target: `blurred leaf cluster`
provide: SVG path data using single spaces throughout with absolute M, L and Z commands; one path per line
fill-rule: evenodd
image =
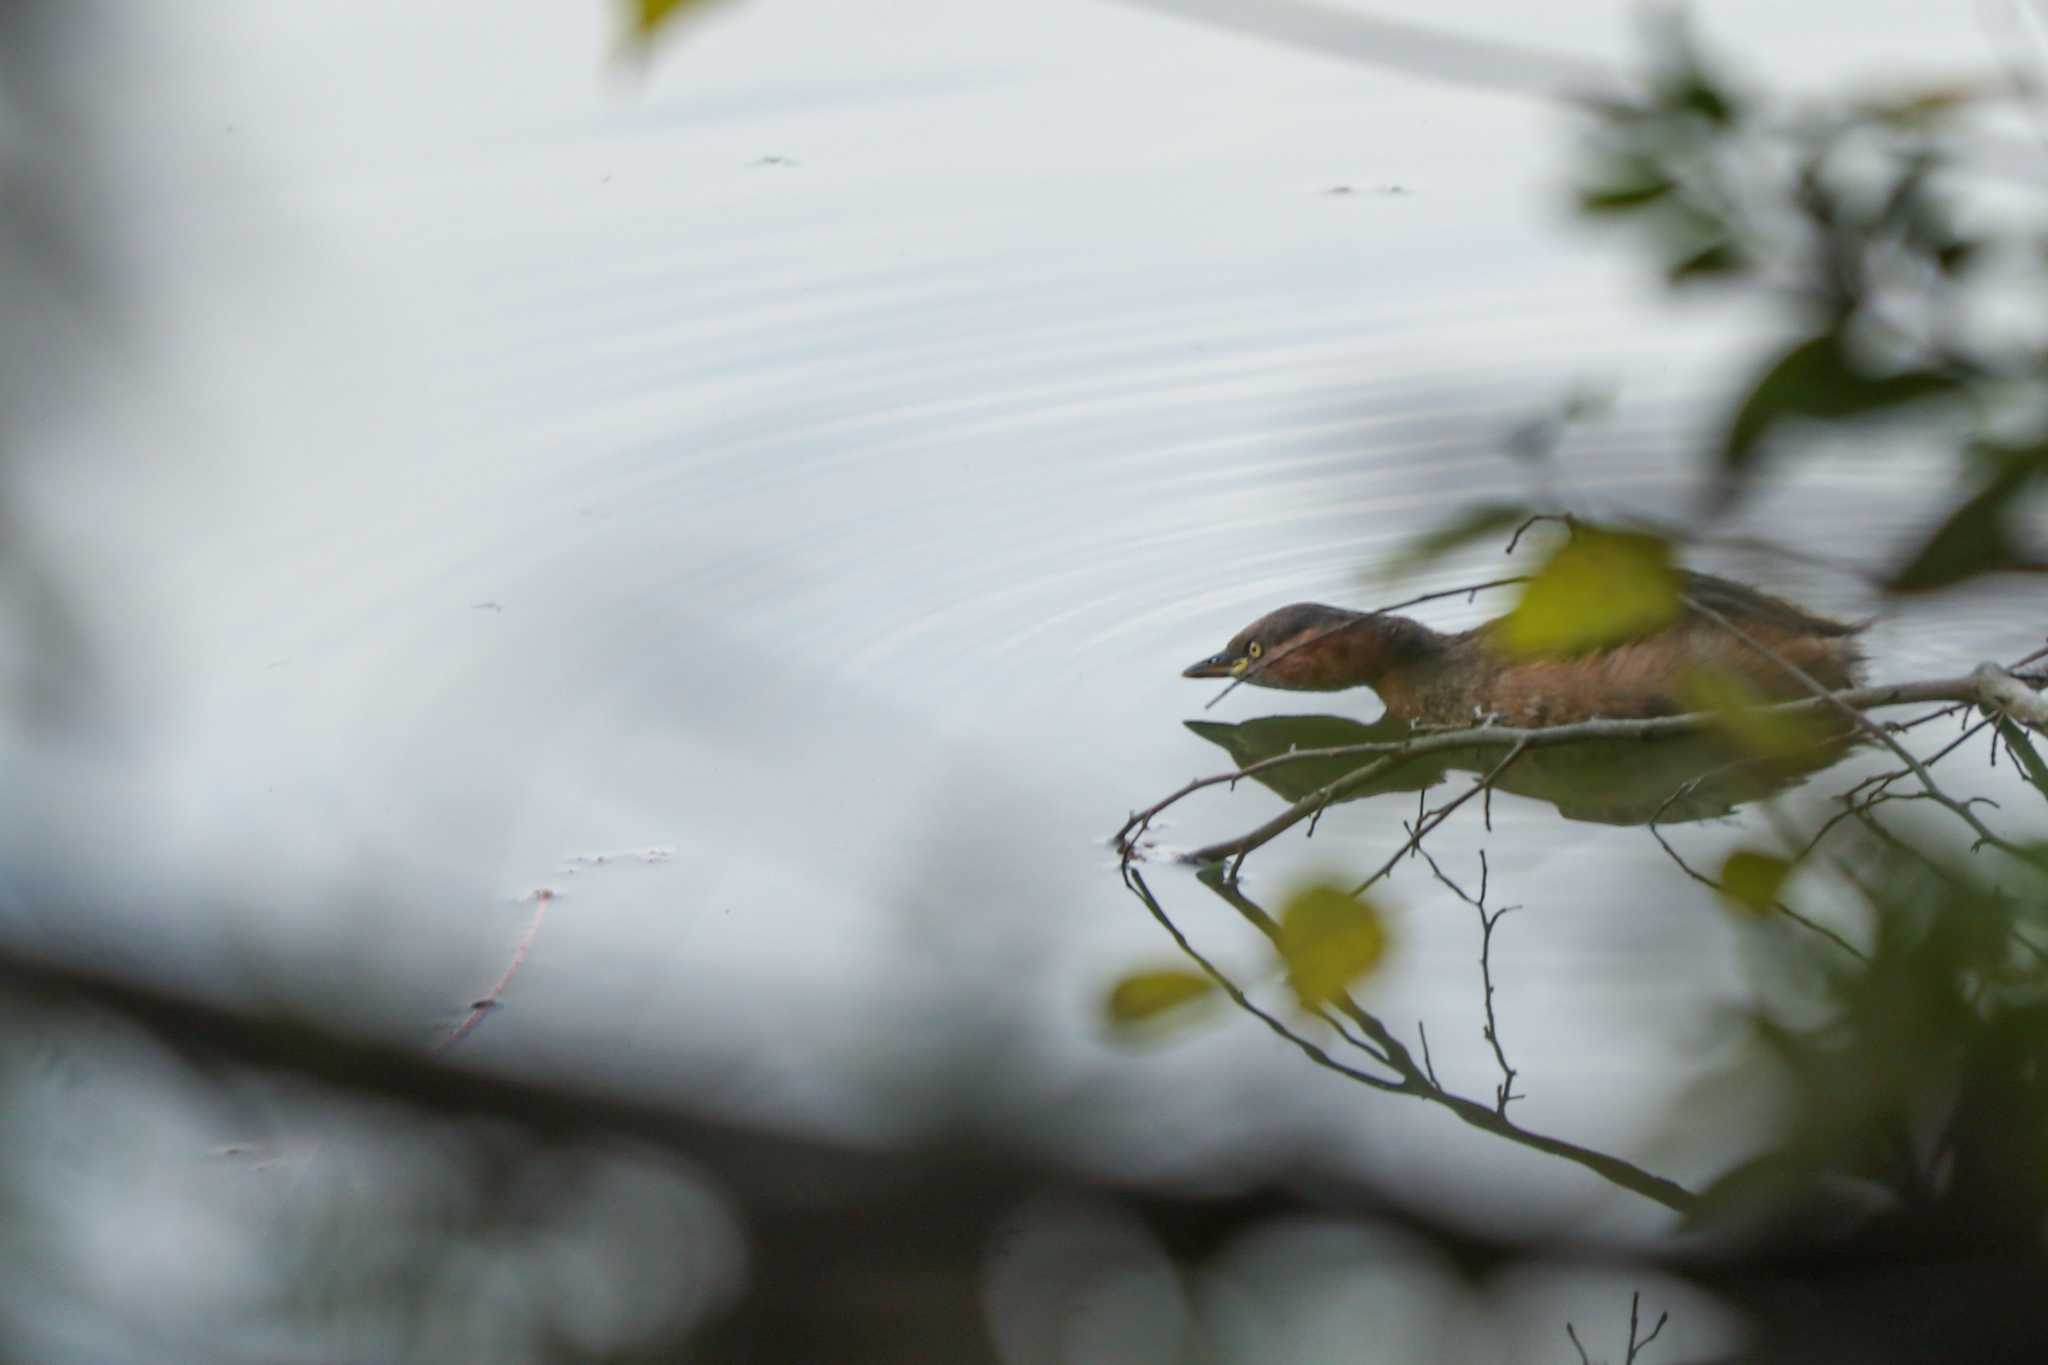
M 1991 116 L 2021 93 L 2004 80 L 1795 101 L 1753 90 L 1703 53 L 1681 18 L 1665 12 L 1650 21 L 1650 50 L 1634 94 L 1592 100 L 1572 196 L 1581 216 L 1632 238 L 1670 290 L 1762 299 L 1781 319 L 1777 336 L 1758 353 L 1702 461 L 1705 490 L 1697 531 L 1753 494 L 1773 469 L 1823 448 L 1878 460 L 1910 438 L 1922 450 L 1946 454 L 1954 494 L 1928 507 L 1917 535 L 1876 570 L 1883 587 L 1896 595 L 1935 591 L 1987 573 L 2048 571 L 2038 512 L 2048 480 L 2048 182 L 2036 156 L 2014 164 Z M 1536 509 L 1497 502 L 1465 508 L 1417 538 L 1394 561 L 1403 572 L 1512 526 Z M 1576 398 L 1540 426 L 1544 440 L 1512 439 L 1515 453 L 1546 455 L 1562 431 L 1588 414 Z
M 1797 1231 L 1800 1237 L 1843 1234 L 1931 1251 L 2038 1252 L 2048 1213 L 2048 988 L 2048 875 L 2015 864 L 1993 869 L 1893 839 L 1871 838 L 1838 865 L 1838 875 L 1860 905 L 1870 947 L 1862 961 L 1776 935 L 1768 941 L 1770 991 L 1751 1017 L 1752 1055 L 1784 1082 L 1779 1141 L 1711 1186 L 1694 1218 L 1702 1226 L 1771 1218 L 1781 1236 L 1800 1211 L 1827 1205 L 1832 1218 Z M 1788 880 L 1785 860 L 1743 850 L 1723 869 L 1730 893 L 1749 909 L 1767 912 Z
M 1867 446 L 1873 423 L 1906 418 L 1926 448 L 1949 451 L 1959 493 L 1884 575 L 1893 592 L 1928 592 L 1989 571 L 2042 568 L 2019 526 L 2025 500 L 2048 476 L 2048 329 L 1999 324 L 2021 299 L 2034 320 L 2048 315 L 2048 234 L 2037 167 L 2023 172 L 2032 185 L 1983 184 L 1981 112 L 2012 92 L 2001 82 L 1900 91 L 1884 97 L 1791 102 L 1754 95 L 1705 58 L 1681 22 L 1667 15 L 1653 27 L 1653 50 L 1639 96 L 1596 103 L 1575 193 L 1582 214 L 1630 231 L 1674 290 L 1743 290 L 1775 302 L 1786 333 L 1763 354 L 1709 454 L 1710 514 L 1749 494 L 1764 471 L 1827 437 Z M 2000 195 L 2017 187 L 2034 196 L 2016 207 Z

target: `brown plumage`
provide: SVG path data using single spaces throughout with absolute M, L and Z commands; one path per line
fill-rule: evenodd
M 1421 723 L 1462 725 L 1490 717 L 1517 727 L 1562 724 L 1599 717 L 1638 718 L 1689 711 L 1688 691 L 1702 675 L 1736 679 L 1761 699 L 1788 699 L 1808 694 L 1804 684 L 1710 618 L 1691 611 L 1664 629 L 1609 648 L 1563 657 L 1518 658 L 1497 647 L 1499 621 L 1457 634 L 1442 634 L 1408 618 L 1299 603 L 1266 615 L 1239 633 L 1222 652 L 1187 668 L 1184 677 L 1239 678 L 1256 686 L 1325 692 L 1366 685 L 1379 693 L 1389 716 Z M 1682 573 L 1679 582 L 1683 596 L 1721 616 L 1753 640 L 1831 689 L 1853 685 L 1861 659 L 1853 638 L 1864 628 L 1820 617 L 1744 585 L 1702 574 Z

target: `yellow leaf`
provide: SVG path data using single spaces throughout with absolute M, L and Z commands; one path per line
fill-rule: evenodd
M 1769 702 L 1740 676 L 1723 670 L 1701 669 L 1690 672 L 1684 680 L 1683 693 L 1685 709 L 1713 714 L 1718 728 L 1746 750 L 1761 757 L 1779 758 L 1805 754 L 1839 737 L 1843 726 L 1822 713 L 1810 712 L 1790 714 L 1766 712 L 1756 709 Z
M 1672 566 L 1670 546 L 1662 538 L 1644 534 L 1582 529 L 1541 567 L 1501 626 L 1500 641 L 1509 652 L 1520 655 L 1571 654 L 1610 646 L 1658 630 L 1676 620 L 1682 609 L 1678 578 Z
M 1718 879 L 1726 896 L 1738 906 L 1761 917 L 1773 913 L 1781 889 L 1791 870 L 1791 864 L 1785 859 L 1749 850 L 1737 850 L 1724 862 Z
M 704 8 L 708 0 L 626 0 L 624 7 L 629 40 L 642 44 L 651 40 L 657 32 L 687 10 Z
M 1314 1011 L 1342 996 L 1350 985 L 1377 965 L 1386 952 L 1387 938 L 1380 914 L 1374 906 L 1331 884 L 1314 884 L 1292 894 L 1279 915 L 1279 950 L 1287 968 L 1290 985 L 1303 1009 Z
M 1123 1026 L 1140 1024 L 1206 996 L 1214 989 L 1214 982 L 1205 975 L 1179 969 L 1163 969 L 1130 973 L 1115 983 L 1105 1002 L 1105 1012 L 1111 1024 Z

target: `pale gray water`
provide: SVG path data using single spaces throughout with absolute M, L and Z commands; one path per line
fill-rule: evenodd
M 75 547 L 125 727 L 90 753 L 15 740 L 52 792 L 11 857 L 72 860 L 135 907 L 132 923 L 78 930 L 145 959 L 165 942 L 200 976 L 337 961 L 393 978 L 392 1030 L 431 1042 L 500 974 L 543 885 L 561 893 L 501 1011 L 463 1045 L 512 1064 L 547 1038 L 747 1115 L 863 1133 L 898 1130 L 935 1058 L 980 1037 L 1007 1103 L 1119 1169 L 1251 1166 L 1300 1140 L 1417 1192 L 1512 1190 L 1515 1219 L 1642 1220 L 1595 1183 L 1411 1107 L 1338 1087 L 1245 1020 L 1222 1016 L 1170 1045 L 1131 1052 L 1102 1037 L 1098 995 L 1120 971 L 1174 954 L 1116 877 L 1103 841 L 1128 811 L 1221 759 L 1180 727 L 1212 693 L 1176 674 L 1263 609 L 1298 598 L 1364 604 L 1496 573 L 1485 553 L 1389 588 L 1359 575 L 1462 500 L 1530 491 L 1501 438 L 1578 385 L 1613 391 L 1617 410 L 1565 444 L 1561 474 L 1580 507 L 1683 508 L 1682 464 L 1747 318 L 1653 302 L 1631 260 L 1564 219 L 1565 120 L 1521 102 L 1419 83 L 1112 6 L 751 1 L 682 36 L 641 80 L 605 66 L 608 13 L 592 5 L 227 5 L 139 19 L 130 149 L 143 376 L 58 434 L 35 508 L 55 548 Z M 1653 844 L 1504 798 L 1486 839 L 1501 897 L 1529 907 L 1502 931 L 1500 1010 L 1524 1064 L 1525 1122 L 1701 1179 L 1715 1149 L 1646 1141 L 1642 1126 L 1692 1079 L 1680 1056 L 1737 983 L 1733 935 L 1709 899 L 1670 887 Z M 1470 913 L 1411 873 L 1390 889 L 1402 940 L 1373 1001 L 1391 1020 L 1429 1019 L 1440 1067 L 1487 1089 Z M 1982 38 L 1963 18 L 1855 7 L 1719 6 L 1711 22 L 1764 64 L 1809 79 L 1892 54 L 1976 61 Z M 1822 467 L 1760 509 L 1754 528 L 1852 556 L 1904 536 L 1925 474 Z M 2038 626 L 1985 596 L 1878 627 L 1878 672 L 1906 677 L 2024 651 Z M 1254 889 L 1377 863 L 1407 806 L 1355 807 L 1254 862 Z M 1624 5 L 1467 14 L 1461 22 L 1593 56 L 1624 52 Z M 1229 912 L 1164 868 L 1154 881 L 1225 961 L 1255 971 L 1254 942 Z M 1839 579 L 1741 558 L 1715 562 L 1837 613 L 1868 607 Z M 1273 799 L 1249 790 L 1192 804 L 1167 835 L 1186 845 L 1262 819 Z M 1211 718 L 1331 708 L 1331 701 L 1237 692 Z M 1437 845 L 1464 872 L 1483 838 L 1465 821 Z M 1435 624 L 1466 625 L 1506 604 L 1436 606 Z M 206 889 L 166 907 L 145 894 L 163 884 Z

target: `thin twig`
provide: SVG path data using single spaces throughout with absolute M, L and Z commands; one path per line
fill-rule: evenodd
M 1668 1320 L 1668 1311 L 1662 1312 L 1649 1334 L 1638 1341 L 1639 1307 L 1640 1292 L 1632 1292 L 1628 1348 L 1624 1365 L 1633 1365 L 1640 1351 L 1651 1343 L 1658 1336 Z
M 1406 842 L 1379 869 L 1353 889 L 1352 894 L 1359 895 L 1390 873 L 1402 857 L 1419 848 L 1423 838 L 1440 826 L 1461 806 L 1478 794 L 1489 789 L 1502 773 L 1521 756 L 1527 746 L 1519 743 L 1491 769 L 1460 794 L 1432 813 L 1427 820 L 1418 818 Z
M 1513 1091 L 1513 1083 L 1518 1072 L 1505 1057 L 1494 1008 L 1495 987 L 1492 981 L 1490 967 L 1490 949 L 1495 926 L 1506 914 L 1522 907 L 1509 905 L 1489 913 L 1486 904 L 1490 874 L 1485 850 L 1479 852 L 1481 871 L 1480 889 L 1476 898 L 1445 873 L 1427 849 L 1418 846 L 1418 851 L 1438 880 L 1478 913 L 1482 926 L 1482 940 L 1479 964 L 1481 968 L 1485 1019 L 1482 1035 L 1491 1046 L 1502 1073 L 1502 1080 L 1496 1088 L 1496 1111 L 1505 1117 L 1507 1103 L 1523 1096 Z
M 1659 826 L 1662 815 L 1671 804 L 1689 794 L 1702 779 L 1695 779 L 1680 786 L 1657 808 L 1647 826 L 1648 831 L 1670 859 L 1686 876 L 1723 896 L 1728 895 L 1727 888 L 1722 882 L 1695 869 L 1664 836 Z M 1795 910 L 1781 900 L 1773 900 L 1772 907 L 1777 914 L 1826 940 L 1858 961 L 1868 963 L 1868 956 L 1833 929 Z
M 1824 821 L 1806 842 L 1800 857 L 1810 855 L 1836 826 L 1853 815 L 1858 805 L 1867 810 L 1892 798 L 1888 790 L 1891 784 L 1911 775 L 1910 769 L 1902 768 L 1866 777 L 1835 797 L 1845 807 Z M 1988 717 L 1967 726 L 1956 738 L 1925 760 L 1925 765 L 1930 768 L 1995 722 Z
M 1484 1037 L 1491 1047 L 1503 1076 L 1496 1090 L 1496 1111 L 1505 1116 L 1510 1101 L 1521 1097 L 1512 1089 L 1518 1071 L 1505 1058 L 1495 1010 L 1495 989 L 1490 970 L 1490 951 L 1495 929 L 1502 917 L 1520 907 L 1510 906 L 1487 913 L 1482 902 L 1478 908 L 1482 925 L 1482 945 L 1480 957 L 1485 1015 Z
M 1577 519 L 1569 514 L 1536 513 L 1531 515 L 1521 522 L 1515 529 L 1503 550 L 1504 555 L 1511 556 L 1515 553 L 1520 541 L 1527 532 L 1538 524 L 1555 522 L 1565 526 L 1568 531 L 1576 531 Z

